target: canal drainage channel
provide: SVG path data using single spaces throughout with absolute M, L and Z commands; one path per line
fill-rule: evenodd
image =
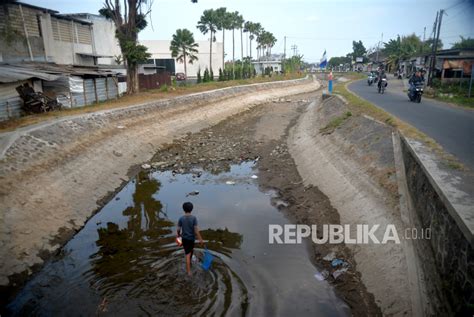
M 109 201 L 63 249 L 61 257 L 50 261 L 23 289 L 9 305 L 8 310 L 13 315 L 89 315 L 101 313 L 127 315 L 159 314 L 170 315 L 263 315 L 314 315 L 323 316 L 350 315 L 347 306 L 335 295 L 331 286 L 325 281 L 319 281 L 314 276 L 317 271 L 310 261 L 305 244 L 293 245 L 277 245 L 268 243 L 268 224 L 288 224 L 286 217 L 271 204 L 278 194 L 272 191 L 260 192 L 253 162 L 245 162 L 239 165 L 232 165 L 229 171 L 218 174 L 196 171 L 186 174 L 176 174 L 170 171 L 160 172 L 142 171 Z M 197 246 L 192 278 L 186 275 L 183 251 L 175 243 L 176 224 L 182 213 L 181 206 L 184 201 L 191 201 L 195 207 L 193 213 L 197 218 L 204 239 L 215 258 L 210 271 L 203 271 L 199 265 L 204 251 Z

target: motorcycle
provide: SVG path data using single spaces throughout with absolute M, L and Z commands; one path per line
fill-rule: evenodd
M 367 82 L 370 87 L 374 82 L 374 77 L 371 73 L 368 77 L 368 78 Z
M 386 78 L 382 78 L 380 84 L 378 86 L 378 92 L 382 94 L 384 94 L 385 89 L 387 85 L 387 80 Z
M 410 101 L 420 103 L 423 93 L 423 83 L 416 83 L 408 92 L 408 96 L 410 100 Z

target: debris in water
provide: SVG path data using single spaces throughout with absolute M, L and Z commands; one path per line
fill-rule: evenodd
M 190 196 L 194 196 L 199 195 L 199 191 L 195 190 L 191 192 L 186 195 L 186 197 Z
M 324 271 L 315 273 L 314 277 L 318 280 L 321 281 L 322 281 L 327 279 L 329 275 L 329 272 L 325 270 Z
M 143 164 L 141 167 L 144 169 L 150 169 L 151 167 L 151 165 L 149 164 Z
M 346 267 L 344 268 L 342 268 L 333 272 L 332 275 L 334 279 L 336 279 L 348 270 L 348 268 Z
M 235 182 L 233 181 L 226 181 L 226 184 L 229 185 L 235 185 Z
M 336 258 L 332 260 L 331 265 L 332 267 L 336 267 L 341 265 L 345 267 L 348 266 L 348 263 L 342 260 L 343 259 L 338 259 Z
M 323 260 L 327 261 L 331 261 L 336 257 L 334 252 L 331 252 L 328 254 L 324 257 L 323 256 Z
M 251 178 L 254 179 L 258 179 L 258 176 L 256 175 L 252 175 Z

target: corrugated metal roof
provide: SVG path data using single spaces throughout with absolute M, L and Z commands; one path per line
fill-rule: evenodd
M 56 80 L 59 76 L 48 73 L 30 69 L 6 65 L 0 65 L 0 83 L 9 83 L 18 81 L 25 80 L 32 78 L 37 78 L 48 81 Z
M 118 73 L 114 71 L 93 67 L 65 65 L 58 65 L 53 63 L 27 62 L 20 64 L 0 64 L 0 83 L 4 83 L 13 82 L 21 80 L 26 80 L 32 78 L 38 78 L 47 81 L 56 80 L 59 76 L 70 75 L 84 76 L 84 75 L 105 77 L 117 75 Z

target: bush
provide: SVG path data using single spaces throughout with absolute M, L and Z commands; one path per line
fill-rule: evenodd
M 165 84 L 163 85 L 159 88 L 161 92 L 167 92 L 168 90 L 168 85 Z
M 210 81 L 209 69 L 208 71 L 207 67 L 204 72 L 203 78 L 203 82 L 205 83 Z
M 197 74 L 197 82 L 198 84 L 202 82 L 201 74 L 201 70 L 199 66 Z
M 224 81 L 224 77 L 223 72 L 221 68 L 219 68 L 219 74 L 218 81 Z

